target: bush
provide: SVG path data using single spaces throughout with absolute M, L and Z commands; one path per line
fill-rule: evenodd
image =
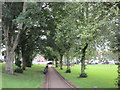
M 17 60 L 16 59 L 15 64 L 16 66 L 21 67 L 21 61 Z
M 14 71 L 14 72 L 19 73 L 23 73 L 23 70 L 20 68 L 16 68 Z
M 65 73 L 71 73 L 71 70 L 69 69 L 65 71 L 67 72 Z
M 31 67 L 33 65 L 26 65 L 26 67 Z
M 89 76 L 85 73 L 81 73 L 80 77 L 83 78 L 85 78 Z
M 26 67 L 31 67 L 32 65 L 32 61 L 30 60 L 26 62 Z
M 115 65 L 119 65 L 119 63 L 115 63 Z

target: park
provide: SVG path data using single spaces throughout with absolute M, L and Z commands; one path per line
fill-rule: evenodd
M 56 89 L 60 88 L 62 89 L 66 88 L 71 89 L 82 89 L 86 88 L 91 89 L 99 89 L 97 88 L 106 89 L 116 89 L 120 88 L 120 2 L 70 2 L 38 2 L 34 1 L 32 2 L 0 2 L 2 11 L 0 17 L 0 78 L 0 88 L 6 89 L 6 88 L 10 89 L 21 88 L 21 90 L 24 88 L 31 88 Z

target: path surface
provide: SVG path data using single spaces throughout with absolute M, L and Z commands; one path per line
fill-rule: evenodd
M 49 65 L 48 70 L 48 72 L 46 77 L 46 81 L 45 85 L 46 83 L 45 88 L 72 88 L 67 84 L 69 83 L 66 83 L 64 79 L 58 74 L 54 68 L 55 67 L 50 67 Z

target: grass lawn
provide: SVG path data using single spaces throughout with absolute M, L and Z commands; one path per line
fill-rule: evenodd
M 58 68 L 56 68 L 61 74 L 63 76 L 68 80 L 75 84 L 77 86 L 81 88 L 94 88 L 92 87 L 101 88 L 117 88 L 116 84 L 115 86 L 116 81 L 117 80 L 115 80 L 118 74 L 117 73 L 117 65 L 87 65 L 86 69 L 87 67 L 86 71 L 88 75 L 88 77 L 86 78 L 76 78 L 79 76 L 80 72 L 80 65 L 76 65 L 72 67 L 71 68 L 72 73 L 65 73 L 66 69 L 65 65 L 63 68 L 63 70 L 61 70 Z
M 33 65 L 32 68 L 28 68 L 21 74 L 16 73 L 15 72 L 16 76 L 10 75 L 8 75 L 4 73 L 2 73 L 2 88 L 40 88 L 40 87 L 44 81 L 44 74 L 40 72 L 37 71 L 43 71 L 43 70 L 45 66 L 43 65 Z M 3 70 L 1 71 L 4 72 L 5 64 L 0 64 L 0 67 L 1 65 Z
M 1 74 L 2 70 L 1 65 L 0 67 L 0 90 L 2 89 L 2 72 Z

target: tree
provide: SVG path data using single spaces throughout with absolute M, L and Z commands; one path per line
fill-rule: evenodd
M 71 51 L 69 50 L 73 47 L 74 41 L 74 37 L 76 36 L 72 33 L 74 33 L 73 25 L 72 27 L 72 22 L 69 22 L 68 24 L 69 18 L 65 17 L 59 24 L 57 27 L 56 38 L 56 44 L 58 47 L 59 53 L 61 49 L 61 51 L 63 51 L 61 54 L 61 59 L 62 61 L 62 56 L 65 55 L 67 59 L 67 68 L 66 73 L 70 73 L 71 72 L 70 67 L 70 63 L 69 58 L 70 60 L 69 56 L 70 58 L 69 54 Z
M 21 3 L 11 2 L 6 2 L 2 4 L 3 9 L 2 12 L 3 10 L 2 17 L 2 24 L 3 28 L 4 40 L 6 48 L 6 73 L 11 74 L 13 74 L 13 66 L 14 52 L 18 44 L 20 37 L 20 36 L 24 30 L 19 30 L 21 29 L 17 28 L 13 22 L 13 20 L 17 18 L 20 13 L 21 13 L 24 8 L 23 8 L 24 6 L 22 2 Z M 18 33 L 15 32 L 18 31 Z
M 81 38 L 81 42 L 82 42 L 84 46 L 81 51 L 82 51 L 81 66 L 81 73 L 80 77 L 87 77 L 87 76 L 84 71 L 85 69 L 85 53 L 87 52 L 85 52 L 89 44 L 90 46 L 96 39 L 96 41 L 100 39 L 97 37 L 100 37 L 103 33 L 103 31 L 105 34 L 105 31 L 104 31 L 106 26 L 107 26 L 108 23 L 111 18 L 112 17 L 108 15 L 111 14 L 112 12 L 110 7 L 107 11 L 106 9 L 107 7 L 103 5 L 105 4 L 101 3 L 84 3 L 83 6 L 83 13 L 84 11 L 83 19 L 84 17 L 82 28 L 78 28 L 81 29 L 85 30 L 83 32 L 82 30 Z M 82 24 L 81 19 L 79 19 L 79 20 Z M 113 8 L 112 10 L 114 10 Z M 107 14 L 108 12 L 109 14 Z
M 25 12 L 18 17 L 18 19 L 16 19 L 17 24 L 18 23 L 21 23 L 21 21 L 24 22 L 24 26 L 28 27 L 27 28 L 27 31 L 25 32 L 24 33 L 22 36 L 23 37 L 21 41 L 21 45 L 20 43 L 22 52 L 23 64 L 23 69 L 25 69 L 26 65 L 30 67 L 31 61 L 35 55 L 37 51 L 38 54 L 38 50 L 42 48 L 43 47 L 44 47 L 43 45 L 46 45 L 44 44 L 40 44 L 43 43 L 45 43 L 42 38 L 48 35 L 46 34 L 49 32 L 49 28 L 52 29 L 51 25 L 50 27 L 50 21 L 52 24 L 52 16 L 50 16 L 50 11 L 47 7 L 46 9 L 47 5 L 47 3 L 29 3 L 27 4 L 27 8 L 26 12 Z M 22 17 L 23 19 L 23 20 L 21 19 Z M 50 38 L 48 37 L 47 37 L 48 39 Z M 42 45 L 43 46 L 39 46 L 41 45 Z M 29 57 L 28 55 L 29 53 Z M 34 17 L 35 16 L 37 17 Z
M 103 4 L 105 3 L 76 3 L 72 4 L 74 3 L 70 3 L 66 5 L 66 8 L 68 9 L 64 9 L 68 11 L 69 15 L 69 17 L 67 18 L 63 18 L 63 21 L 67 21 L 68 20 L 67 24 L 64 23 L 59 25 L 62 27 L 67 25 L 67 27 L 68 29 L 68 25 L 71 25 L 72 28 L 76 34 L 76 42 L 77 44 L 75 45 L 79 45 L 79 46 L 81 50 L 77 50 L 79 51 L 78 52 L 80 51 L 82 53 L 81 64 L 81 73 L 80 77 L 84 77 L 84 75 L 85 75 L 85 78 L 87 76 L 85 72 L 85 57 L 87 49 L 91 44 L 93 44 L 96 39 L 98 39 L 99 36 L 102 35 L 105 29 L 105 28 L 109 22 L 110 19 L 112 19 L 113 13 L 112 10 L 114 10 L 114 8 L 110 8 L 106 9 L 107 7 Z M 61 33 L 61 37 L 63 33 L 64 32 L 59 33 L 59 37 Z M 73 24 L 69 24 L 69 22 L 72 22 Z M 64 34 L 62 38 L 66 37 L 65 36 Z M 67 28 L 62 28 L 62 29 L 66 29 Z M 60 40 L 58 41 L 63 41 L 61 40 Z M 69 32 L 68 30 L 67 33 Z M 67 41 L 66 38 L 65 40 Z M 112 16 L 110 16 L 111 14 Z M 62 30 L 64 31 L 66 30 Z M 72 35 L 74 35 L 73 33 Z M 85 74 L 83 75 L 81 74 Z
M 102 35 L 107 35 L 104 37 L 108 37 L 106 38 L 110 41 L 110 45 L 111 47 L 110 48 L 112 52 L 116 55 L 117 53 L 118 57 L 118 61 L 120 61 L 120 46 L 119 48 L 120 44 L 120 32 L 119 34 L 120 31 L 119 30 L 120 26 L 119 28 L 120 24 L 119 22 L 120 20 L 119 16 L 120 18 L 120 3 L 118 2 L 112 2 L 110 3 L 104 3 L 104 4 L 107 8 L 108 9 L 110 10 L 109 21 L 108 25 L 106 25 L 107 27 L 106 28 L 110 31 L 106 31 L 109 32 L 109 35 L 105 34 Z M 120 62 L 118 65 L 118 74 L 117 83 L 119 89 L 120 87 Z
M 52 14 L 54 18 L 54 24 L 55 26 L 54 31 L 55 29 L 54 38 L 54 46 L 53 44 L 54 48 L 53 46 L 54 51 L 58 52 L 59 54 L 58 58 L 59 56 L 60 66 L 61 71 L 63 68 L 62 69 L 63 62 L 62 58 L 63 59 L 64 52 L 65 54 L 64 44 L 64 40 L 60 41 L 62 40 L 57 40 L 57 34 L 59 38 L 58 32 L 59 33 L 58 29 L 57 28 L 58 25 L 61 21 L 66 15 L 66 12 L 63 7 L 64 7 L 65 3 L 64 2 L 60 2 L 58 3 L 50 3 L 49 5 L 51 9 Z
M 3 13 L 2 22 L 3 26 L 4 40 L 6 47 L 6 53 L 7 51 L 6 58 L 7 56 L 6 61 L 6 72 L 9 74 L 13 74 L 13 66 L 14 52 L 18 44 L 20 39 L 21 39 L 23 34 L 29 29 L 35 25 L 36 25 L 40 26 L 37 23 L 38 16 L 36 14 L 36 13 L 36 12 L 40 12 L 40 8 L 39 7 L 38 8 L 36 3 L 29 3 L 23 2 L 25 3 L 20 2 L 22 3 L 12 2 L 5 2 L 7 3 L 3 3 L 3 11 L 2 15 Z M 33 18 L 33 16 L 35 16 L 35 14 L 36 16 L 36 17 Z M 16 9 L 13 9 L 14 8 Z
M 109 3 L 105 5 L 109 8 L 114 8 L 112 9 L 111 9 L 113 14 L 112 17 L 114 18 L 112 18 L 110 23 L 109 24 L 109 28 L 110 26 L 109 30 L 111 35 L 108 36 L 112 39 L 109 39 L 111 47 L 111 50 L 114 54 L 115 56 L 117 53 L 118 57 L 118 61 L 120 61 L 120 46 L 119 48 L 120 44 L 120 31 L 119 30 L 120 26 L 120 22 L 119 24 L 120 18 L 119 19 L 120 15 L 120 3 L 118 2 L 114 2 L 116 3 Z M 117 81 L 118 88 L 120 88 L 120 63 L 118 63 L 118 72 L 117 70 L 118 74 Z

